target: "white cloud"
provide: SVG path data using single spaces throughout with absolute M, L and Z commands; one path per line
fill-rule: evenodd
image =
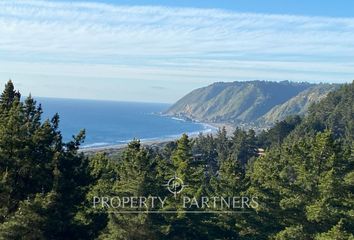
M 354 72 L 354 18 L 336 18 L 240 13 L 214 9 L 175 8 L 143 6 L 139 7 L 117 6 L 98 3 L 78 3 L 39 1 L 28 0 L 24 1 L 0 1 L 0 76 L 11 75 L 18 73 L 25 75 L 67 76 L 69 81 L 62 84 L 69 84 L 77 77 L 88 77 L 132 80 L 125 83 L 131 86 L 134 80 L 148 80 L 147 87 L 153 85 L 152 81 L 164 81 L 168 89 L 169 80 L 184 83 L 193 82 L 202 86 L 212 81 L 253 79 L 313 81 L 331 81 L 342 82 L 352 80 Z M 191 90 L 182 86 L 175 90 L 181 95 Z

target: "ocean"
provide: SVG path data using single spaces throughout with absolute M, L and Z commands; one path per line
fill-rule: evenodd
M 86 129 L 86 138 L 82 148 L 90 148 L 101 147 L 125 144 L 135 138 L 144 141 L 156 141 L 179 138 L 184 132 L 190 135 L 195 135 L 200 132 L 209 133 L 217 130 L 213 127 L 206 124 L 188 121 L 176 118 L 164 116 L 161 113 L 167 109 L 171 104 L 124 102 L 89 100 L 66 99 L 48 98 L 36 98 L 37 103 L 41 103 L 44 112 L 43 119 L 51 118 L 57 112 L 60 117 L 60 127 L 64 140 L 68 141 L 82 129 Z

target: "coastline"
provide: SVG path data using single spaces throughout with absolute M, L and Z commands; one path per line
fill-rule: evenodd
M 204 126 L 204 129 L 200 131 L 190 132 L 184 132 L 191 138 L 196 138 L 200 133 L 205 134 L 210 134 L 215 135 L 219 129 L 225 127 L 227 134 L 230 135 L 234 132 L 236 128 L 232 124 L 228 123 L 203 122 L 189 117 L 188 118 L 184 118 L 180 116 L 163 114 L 164 113 L 158 113 L 158 115 L 170 118 L 176 120 L 176 121 L 193 122 Z M 83 146 L 78 151 L 87 154 L 92 154 L 100 152 L 105 152 L 114 153 L 119 151 L 127 147 L 128 143 L 132 141 L 133 139 L 120 143 L 108 145 L 98 146 L 89 146 L 95 144 L 89 144 L 88 147 Z M 139 139 L 142 145 L 151 147 L 152 146 L 161 146 L 170 142 L 178 140 L 184 133 L 181 133 L 169 136 L 152 138 L 146 139 Z
M 119 151 L 127 147 L 128 143 L 132 141 L 133 139 L 132 140 L 121 143 L 109 145 L 99 146 L 92 146 L 86 147 L 84 146 L 79 149 L 79 152 L 81 152 L 85 154 L 93 154 L 101 152 L 105 152 L 114 153 Z M 144 147 L 145 146 L 160 146 L 179 139 L 184 133 L 179 133 L 181 134 L 177 134 L 165 137 L 158 138 L 144 139 L 138 139 Z M 194 138 L 197 137 L 200 133 L 205 134 L 215 134 L 220 126 L 215 124 L 210 123 L 206 123 L 195 121 L 193 119 L 193 122 L 200 124 L 204 126 L 204 129 L 201 131 L 190 132 L 186 132 L 186 133 L 190 138 Z M 181 121 L 185 121 L 187 120 L 181 119 L 177 119 Z
M 207 124 L 212 126 L 217 129 L 221 129 L 221 128 L 225 127 L 227 134 L 230 135 L 236 130 L 236 127 L 228 123 L 207 123 Z
M 121 144 L 111 145 L 96 147 L 92 147 L 80 148 L 79 151 L 80 152 L 87 154 L 91 154 L 103 152 L 101 153 L 108 153 L 106 152 L 114 153 L 123 149 L 127 147 L 128 143 L 123 143 Z M 157 140 L 159 139 L 153 140 L 145 140 L 147 141 L 140 140 L 141 144 L 144 146 L 162 145 L 172 141 L 179 139 L 177 138 L 170 139 L 163 139 Z

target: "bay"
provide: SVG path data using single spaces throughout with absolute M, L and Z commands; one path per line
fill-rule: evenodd
M 121 102 L 113 101 L 86 100 L 70 99 L 46 98 L 36 98 L 37 102 L 42 104 L 44 119 L 52 117 L 55 113 L 59 113 L 60 117 L 60 129 L 63 135 L 65 141 L 68 141 L 82 129 L 86 129 L 86 138 L 82 148 L 100 147 L 124 144 L 135 138 L 143 141 L 160 141 L 177 138 L 184 133 L 194 135 L 200 132 L 206 133 L 215 131 L 215 128 L 206 124 L 189 121 L 185 121 L 181 119 L 164 116 L 161 113 L 167 109 L 171 104 L 156 103 Z

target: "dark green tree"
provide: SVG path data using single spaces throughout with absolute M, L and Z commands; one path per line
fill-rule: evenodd
M 0 98 L 0 196 L 1 207 L 0 226 L 5 234 L 16 233 L 19 226 L 18 235 L 27 231 L 28 238 L 34 238 L 42 236 L 47 239 L 67 239 L 80 237 L 80 227 L 75 222 L 75 216 L 84 198 L 88 182 L 86 157 L 78 153 L 78 148 L 84 137 L 84 131 L 67 143 L 63 143 L 58 127 L 59 119 L 58 115 L 54 116 L 52 120 L 41 121 L 42 110 L 30 96 L 24 102 L 20 102 L 20 94 L 15 89 L 10 80 L 6 85 L 5 89 Z M 50 204 L 46 204 L 48 196 L 50 196 Z M 21 227 L 21 221 L 28 221 Z M 31 224 L 38 227 L 31 229 Z
M 118 166 L 117 179 L 114 183 L 109 193 L 108 197 L 118 196 L 121 197 L 133 197 L 148 196 L 154 192 L 154 178 L 156 175 L 156 167 L 152 159 L 149 155 L 147 150 L 143 148 L 138 140 L 133 140 L 128 146 L 126 150 L 125 150 Z M 156 239 L 156 234 L 150 223 L 151 221 L 149 214 L 145 213 L 145 212 L 151 209 L 129 208 L 125 209 L 121 207 L 116 209 L 109 209 L 107 227 L 102 232 L 99 239 Z M 125 212 L 128 211 L 137 211 L 137 213 L 131 214 Z

